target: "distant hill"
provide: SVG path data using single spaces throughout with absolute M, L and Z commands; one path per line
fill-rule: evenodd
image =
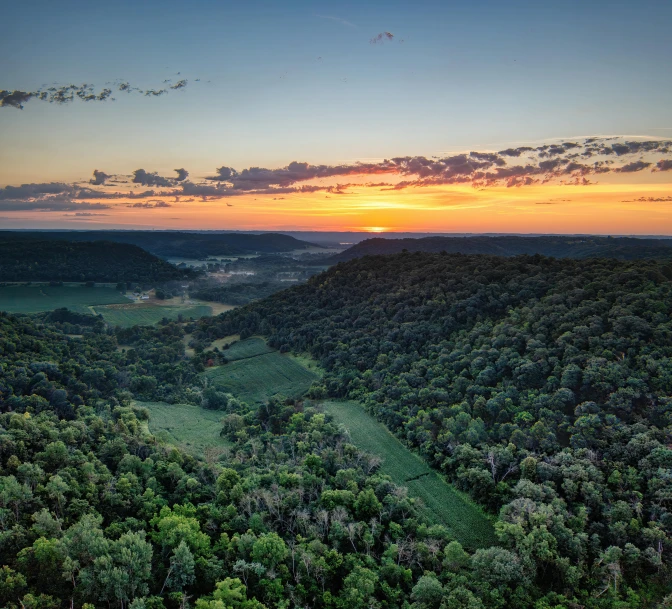
M 34 239 L 78 242 L 102 240 L 136 245 L 158 256 L 167 257 L 200 258 L 221 255 L 239 255 L 255 253 L 279 253 L 316 246 L 310 243 L 296 239 L 290 236 L 276 233 L 258 234 L 230 233 L 200 233 L 165 231 L 32 231 L 0 231 L 0 241 Z
M 332 264 L 368 255 L 392 254 L 404 251 L 436 253 L 444 251 L 448 253 L 477 254 L 486 254 L 503 256 L 530 255 L 537 254 L 559 258 L 575 258 L 579 259 L 605 257 L 624 260 L 641 259 L 672 259 L 672 239 L 643 239 L 623 237 L 571 236 L 552 236 L 532 237 L 510 236 L 471 236 L 469 237 L 430 237 L 415 239 L 410 238 L 398 239 L 374 238 L 363 241 L 336 255 L 329 257 L 326 261 Z
M 152 283 L 176 280 L 195 275 L 194 271 L 184 271 L 135 245 L 102 241 L 72 243 L 63 241 L 28 239 L 6 241 L 0 236 L 0 281 L 79 281 Z

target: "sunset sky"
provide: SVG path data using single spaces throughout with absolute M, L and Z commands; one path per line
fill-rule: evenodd
M 4 6 L 0 42 L 0 228 L 155 228 L 188 229 L 646 234 L 672 235 L 672 79 L 670 75 L 672 5 L 669 1 L 613 2 L 442 1 L 286 2 L 46 2 L 29 0 Z

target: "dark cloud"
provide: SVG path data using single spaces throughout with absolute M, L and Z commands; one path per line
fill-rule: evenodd
M 148 172 L 143 169 L 136 169 L 133 173 L 132 182 L 146 186 L 168 187 L 174 184 L 175 180 L 159 176 L 157 172 Z
M 105 216 L 109 216 L 109 214 L 96 213 L 88 212 L 77 212 L 73 214 L 65 214 L 69 216 L 80 217 L 90 217 Z
M 619 168 L 615 169 L 616 172 L 623 173 L 631 173 L 641 171 L 651 166 L 652 163 L 639 160 L 627 164 Z
M 101 185 L 105 184 L 106 180 L 110 178 L 111 176 L 107 174 L 102 171 L 95 169 L 93 172 L 93 178 L 89 182 L 90 184 L 95 185 Z
M 658 161 L 656 165 L 656 170 L 659 171 L 671 171 L 672 169 L 672 159 L 665 159 Z
M 85 210 L 99 210 L 110 209 L 110 206 L 102 203 L 79 202 L 75 202 L 67 198 L 54 197 L 35 200 L 4 200 L 0 202 L 0 211 L 34 211 L 59 212 Z
M 14 90 L 0 90 L 0 107 L 11 107 L 23 110 L 25 102 L 34 99 L 60 105 L 70 103 L 76 100 L 87 102 L 103 102 L 109 100 L 113 101 L 114 90 L 108 86 L 97 90 L 94 85 L 84 83 L 80 85 L 71 84 L 45 87 L 29 92 Z M 141 89 L 123 81 L 113 85 L 117 92 L 126 93 L 137 93 L 147 97 L 155 97 L 163 95 L 171 91 L 187 88 L 188 81 L 184 79 L 171 86 L 160 89 Z
M 284 168 L 272 169 L 257 167 L 252 167 L 239 172 L 231 167 L 224 166 L 217 168 L 215 176 L 208 177 L 207 180 L 229 183 L 234 190 L 249 191 L 273 187 L 286 187 L 301 181 L 339 176 L 363 174 L 394 173 L 394 164 L 388 161 L 381 163 L 358 163 L 350 165 L 327 166 L 323 165 L 311 165 L 305 162 L 294 161 Z
M 387 31 L 385 31 L 378 34 L 369 40 L 371 44 L 373 44 L 384 43 L 382 42 L 392 41 L 395 35 Z
M 179 182 L 183 181 L 189 176 L 189 172 L 186 169 L 182 168 L 178 168 L 180 169 L 175 169 L 173 170 L 177 173 L 177 177 L 174 179 Z
M 173 206 L 165 201 L 157 200 L 156 201 L 140 202 L 133 204 L 128 204 L 127 207 L 132 208 L 142 208 L 146 209 L 165 208 L 169 208 Z
M 534 150 L 533 148 L 529 147 L 520 147 L 516 148 L 510 148 L 505 150 L 499 151 L 498 155 L 504 156 L 517 157 L 521 156 L 522 153 L 526 152 L 530 152 Z
M 621 202 L 672 202 L 672 196 L 667 196 L 665 197 L 642 197 L 632 200 L 625 200 Z
M 144 199 L 150 197 L 154 197 L 160 194 L 153 190 L 123 192 L 105 191 L 87 188 L 77 188 L 73 195 L 73 198 L 78 199 L 89 199 L 93 198 L 106 199 Z
M 35 93 L 25 92 L 17 90 L 12 91 L 4 90 L 0 90 L 0 107 L 13 107 L 19 109 L 23 109 L 23 104 L 36 95 Z
M 483 161 L 488 161 L 495 164 L 495 165 L 502 166 L 506 165 L 506 161 L 499 156 L 498 154 L 494 153 L 488 153 L 474 152 L 470 152 L 470 156 L 478 160 Z
M 75 189 L 72 185 L 63 183 L 52 182 L 50 183 L 38 183 L 22 184 L 19 186 L 13 186 L 9 185 L 0 190 L 0 201 L 11 200 L 40 198 L 46 195 L 55 195 L 70 194 L 74 193 Z

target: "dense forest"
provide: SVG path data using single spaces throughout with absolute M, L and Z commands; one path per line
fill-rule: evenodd
M 438 253 L 445 251 L 449 253 L 476 254 L 485 254 L 502 256 L 531 255 L 537 254 L 562 258 L 593 258 L 600 257 L 626 260 L 637 259 L 672 259 L 672 239 L 645 239 L 620 237 L 576 236 L 543 236 L 539 237 L 517 236 L 480 236 L 458 237 L 433 236 L 422 238 L 402 238 L 398 239 L 378 238 L 367 239 L 326 260 L 332 264 L 368 255 L 377 255 L 399 253 L 405 250 Z
M 73 242 L 50 240 L 6 240 L 3 235 L 0 239 L 0 281 L 12 282 L 35 281 L 79 281 L 157 283 L 186 278 L 194 277 L 198 274 L 191 270 L 182 270 L 134 245 L 101 241 Z
M 538 256 L 504 257 L 403 253 L 344 262 L 298 286 L 215 318 L 184 324 L 166 322 L 157 327 L 109 328 L 98 318 L 62 309 L 32 316 L 0 315 L 0 606 L 9 608 L 232 609 L 292 608 L 359 609 L 616 609 L 670 607 L 672 436 L 672 321 L 672 265 L 661 261 L 557 260 Z M 380 461 L 360 451 L 320 408 L 319 398 L 326 396 L 355 398 L 429 462 L 494 515 L 499 546 L 463 548 L 445 528 L 425 522 L 416 502 L 378 470 Z M 253 407 L 207 383 L 201 373 L 209 360 L 226 356 L 207 347 L 213 338 L 262 333 L 281 351 L 310 352 L 327 371 L 302 400 L 276 397 Z M 221 411 L 224 446 L 198 459 L 150 434 L 142 400 L 198 404 Z M 200 346 L 191 358 L 185 354 L 185 332 Z
M 316 246 L 287 235 L 272 233 L 255 234 L 239 233 L 156 231 L 0 231 L 0 241 L 47 240 L 61 240 L 71 242 L 81 242 L 105 240 L 110 242 L 131 244 L 141 247 L 155 255 L 163 257 L 176 257 L 200 259 L 208 256 L 287 252 Z
M 198 385 L 193 364 L 184 357 L 181 325 L 108 331 L 98 319 L 61 310 L 29 318 L 0 314 L 0 605 L 12 609 L 104 608 L 137 609 L 249 609 L 307 607 L 362 609 L 370 607 L 483 607 L 530 601 L 526 576 L 508 549 L 487 547 L 467 553 L 442 527 L 424 524 L 412 500 L 386 476 L 376 473 L 377 461 L 351 445 L 334 424 L 307 401 L 289 401 L 278 396 L 257 409 Z M 147 431 L 148 411 L 133 402 L 132 397 L 186 399 L 219 400 L 229 448 L 200 460 L 158 440 Z
M 657 261 L 559 260 L 539 256 L 503 257 L 416 253 L 371 256 L 340 264 L 302 285 L 219 317 L 201 321 L 194 337 L 202 342 L 240 332 L 242 337 L 263 333 L 277 349 L 312 353 L 327 371 L 323 384 L 310 393 L 358 399 L 403 440 L 498 517 L 497 532 L 510 569 L 508 587 L 520 595 L 497 599 L 477 591 L 478 604 L 443 602 L 444 607 L 500 606 L 531 607 L 641 607 L 670 592 L 672 433 L 672 264 Z M 501 572 L 494 560 L 491 576 Z

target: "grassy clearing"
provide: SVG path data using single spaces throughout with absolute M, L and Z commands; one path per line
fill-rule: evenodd
M 222 428 L 221 421 L 223 415 L 221 412 L 204 410 L 197 406 L 188 404 L 169 404 L 162 402 L 145 402 L 135 401 L 134 405 L 147 408 L 150 412 L 148 427 L 149 432 L 167 442 L 173 444 L 198 457 L 204 457 L 207 451 L 227 448 L 230 444 L 219 435 Z
M 347 429 L 354 444 L 366 451 L 379 456 L 383 459 L 381 471 L 390 476 L 396 484 L 407 487 L 411 496 L 421 499 L 424 505 L 424 515 L 432 522 L 446 526 L 460 543 L 469 548 L 487 547 L 496 543 L 492 522 L 468 497 L 450 485 L 423 460 L 412 452 L 390 433 L 384 425 L 367 413 L 359 403 L 352 401 L 325 401 L 321 403 L 325 411 L 333 416 L 337 423 L 341 424 Z
M 128 298 L 121 294 L 113 288 L 108 287 L 60 286 L 53 286 L 44 285 L 14 285 L 0 287 L 0 310 L 15 313 L 34 313 L 48 311 L 64 307 L 79 313 L 91 313 L 91 306 L 119 303 L 129 303 Z
M 275 352 L 272 348 L 268 346 L 266 342 L 261 338 L 254 337 L 241 341 L 236 342 L 226 349 L 223 352 L 228 361 L 235 361 Z
M 231 355 L 238 358 L 225 365 L 209 369 L 205 374 L 208 379 L 223 391 L 231 393 L 240 399 L 251 404 L 264 401 L 277 393 L 290 397 L 299 397 L 304 394 L 318 376 L 298 363 L 290 357 L 270 349 L 261 338 L 252 338 L 237 343 L 229 349 L 225 351 L 227 358 Z
M 230 335 L 224 338 L 216 339 L 211 343 L 210 347 L 215 348 L 215 347 L 221 350 L 225 345 L 234 343 L 240 340 L 240 334 L 233 334 L 235 335 Z
M 318 362 L 314 359 L 308 354 L 298 354 L 288 353 L 287 355 L 298 364 L 314 373 L 320 378 L 324 375 L 324 370 L 319 366 Z
M 122 305 L 95 306 L 95 312 L 102 315 L 105 321 L 112 326 L 130 327 L 136 325 L 153 325 L 161 321 L 164 317 L 170 320 L 177 320 L 180 314 L 184 320 L 191 318 L 198 318 L 212 315 L 211 307 L 203 305 L 187 305 L 167 306 L 139 303 L 130 303 Z

